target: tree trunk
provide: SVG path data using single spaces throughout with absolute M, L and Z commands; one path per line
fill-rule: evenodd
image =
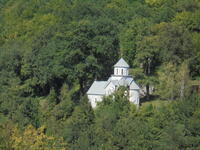
M 146 87 L 146 95 L 148 101 L 150 99 L 149 88 L 149 84 L 147 84 Z
M 180 92 L 180 97 L 182 100 L 184 96 L 185 84 L 184 78 L 181 83 Z
M 147 60 L 147 74 L 146 72 L 147 76 L 150 76 L 151 70 L 150 66 L 151 68 L 151 60 L 149 57 Z M 148 101 L 150 98 L 149 85 L 150 87 L 149 83 L 147 84 L 146 85 L 146 95 Z
M 80 94 L 83 95 L 84 95 L 84 82 L 81 78 L 79 82 L 80 86 Z

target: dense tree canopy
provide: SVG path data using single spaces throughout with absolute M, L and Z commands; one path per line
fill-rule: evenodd
M 95 150 L 104 149 L 108 150 L 125 149 L 129 150 L 152 149 L 200 149 L 200 117 L 200 96 L 194 91 L 194 86 L 199 85 L 200 75 L 200 0 L 194 0 L 72 0 L 0 0 L 0 132 L 0 149 L 50 149 Z M 142 101 L 148 100 L 153 102 L 146 102 L 137 110 L 134 105 L 129 103 L 127 99 L 123 94 L 124 87 L 109 97 L 104 98 L 103 102 L 98 104 L 97 109 L 93 110 L 88 102 L 85 93 L 95 79 L 106 80 L 113 70 L 112 66 L 122 56 L 131 66 L 130 72 L 139 85 L 146 88 L 146 94 Z M 149 92 L 150 87 L 154 87 L 154 93 Z

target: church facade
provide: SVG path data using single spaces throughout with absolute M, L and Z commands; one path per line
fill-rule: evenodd
M 111 94 L 117 90 L 120 86 L 123 86 L 128 87 L 128 91 L 129 100 L 130 102 L 135 104 L 135 105 L 139 106 L 139 96 L 140 88 L 135 82 L 132 77 L 132 76 L 129 75 L 129 66 L 123 58 L 121 58 L 114 66 L 114 74 L 110 76 L 108 80 L 106 81 L 94 81 L 93 83 L 87 92 L 87 95 L 92 107 L 94 108 L 97 106 L 97 102 L 101 102 L 102 101 L 104 96 L 107 96 Z

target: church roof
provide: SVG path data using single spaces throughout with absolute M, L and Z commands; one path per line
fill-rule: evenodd
M 130 85 L 133 80 L 133 78 L 131 77 L 127 77 L 126 80 L 125 80 L 127 85 Z
M 105 95 L 105 85 L 106 85 L 108 81 L 94 81 L 93 83 L 87 92 L 87 94 L 93 94 L 91 95 L 95 94 L 100 95 Z
M 140 88 L 135 82 L 133 79 L 130 85 L 130 90 L 136 89 L 139 90 Z
M 129 66 L 126 61 L 122 58 L 113 66 L 116 67 L 124 67 L 129 68 Z
M 118 80 L 112 80 L 111 77 L 107 80 L 107 84 L 105 85 L 105 89 L 110 83 L 110 81 L 111 83 L 112 81 L 113 85 L 118 85 Z
M 126 77 L 124 78 L 123 78 L 119 80 L 111 80 L 111 78 L 108 79 L 108 81 L 94 81 L 93 83 L 87 92 L 88 95 L 105 95 L 106 93 L 106 88 L 112 81 L 113 85 L 122 86 L 129 86 L 130 88 L 130 90 L 139 90 L 140 88 L 135 82 L 132 77 Z
M 123 77 L 119 79 L 111 77 L 106 81 L 94 81 L 93 83 L 87 92 L 88 95 L 106 95 L 107 86 L 111 84 L 114 84 L 111 86 L 129 86 L 130 90 L 138 90 L 140 89 L 138 85 L 135 82 L 131 76 L 123 76 Z M 129 68 L 129 66 L 123 58 L 121 58 L 114 66 L 114 67 L 118 67 Z

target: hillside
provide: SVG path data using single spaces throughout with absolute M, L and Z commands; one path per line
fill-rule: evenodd
M 122 149 L 126 150 L 155 149 L 200 149 L 200 143 L 200 117 L 200 98 L 199 91 L 200 69 L 200 0 L 194 0 L 72 0 L 0 0 L 0 132 L 0 150 L 30 149 L 35 150 L 42 149 L 98 150 L 102 149 L 111 150 Z M 122 56 L 130 66 L 130 73 L 138 84 L 147 89 L 145 95 L 141 100 L 141 106 L 138 110 L 123 97 L 120 90 L 116 93 L 114 102 L 109 96 L 93 111 L 85 94 L 94 80 L 106 80 L 113 72 L 113 66 Z M 153 93 L 149 92 L 150 87 L 154 88 Z

